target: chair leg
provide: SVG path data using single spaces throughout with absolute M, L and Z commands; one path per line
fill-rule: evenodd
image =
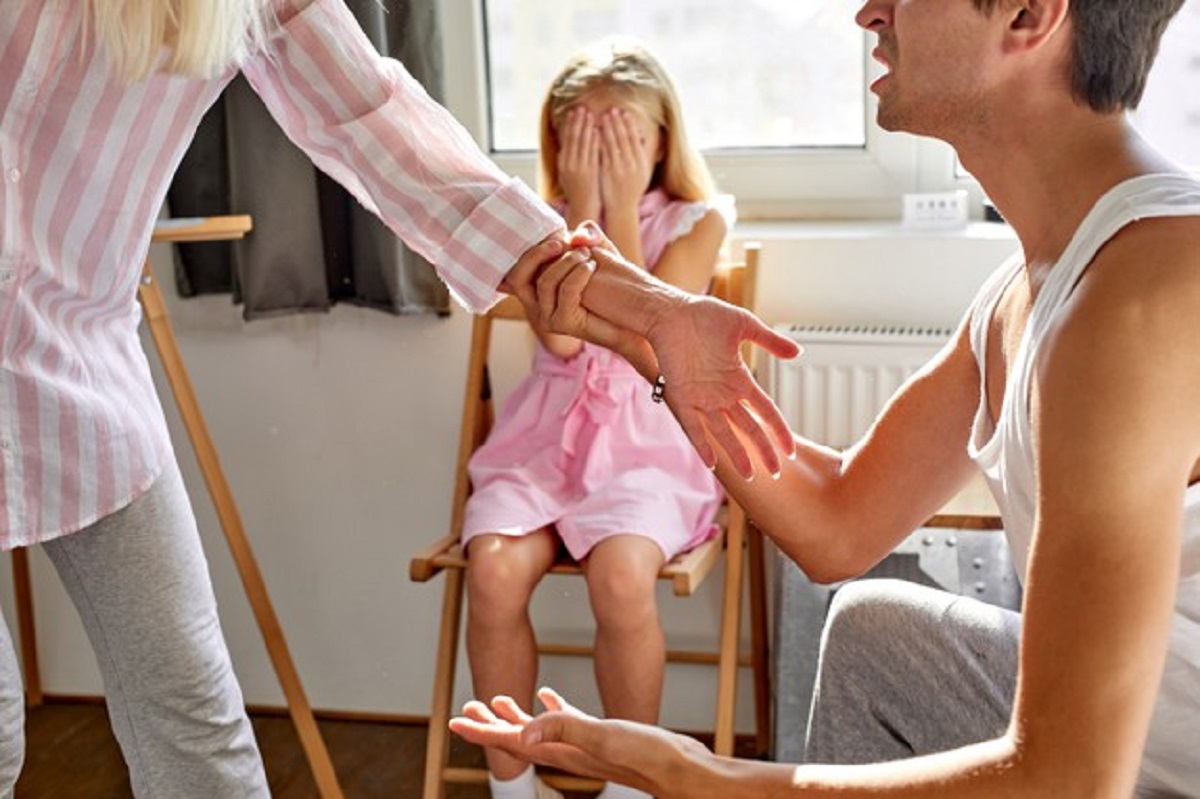
M 457 663 L 458 646 L 462 612 L 464 572 L 460 569 L 448 569 L 445 574 L 445 582 L 441 622 L 434 680 L 433 699 L 428 732 L 423 799 L 443 799 L 444 787 L 443 774 L 449 759 L 449 733 L 448 729 Z
M 714 753 L 730 757 L 733 753 L 736 698 L 743 576 L 745 515 L 740 506 L 730 503 L 726 537 L 725 572 L 718 665 L 717 715 L 715 731 Z
M 770 718 L 771 696 L 765 554 L 762 533 L 750 523 L 747 528 L 751 646 L 751 659 L 754 682 L 756 729 L 755 754 L 760 757 L 768 756 L 770 748 Z

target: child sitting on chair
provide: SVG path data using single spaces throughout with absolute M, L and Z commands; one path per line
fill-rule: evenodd
M 514 390 L 489 437 L 469 462 L 473 493 L 466 507 L 463 538 L 468 554 L 468 651 L 476 697 L 509 696 L 528 709 L 532 703 L 538 666 L 535 637 L 527 611 L 532 592 L 554 562 L 560 543 L 582 566 L 596 623 L 595 672 L 605 716 L 656 723 L 665 663 L 665 644 L 655 599 L 655 579 L 665 561 L 713 536 L 721 489 L 666 408 L 653 402 L 647 382 L 617 355 L 581 340 L 541 332 L 531 374 Z M 687 142 L 676 92 L 663 67 L 642 46 L 628 40 L 605 39 L 574 55 L 551 85 L 541 116 L 541 182 L 543 194 L 563 213 L 569 228 L 595 219 L 625 258 L 689 292 L 702 293 L 710 282 L 733 215 L 732 197 L 717 195 L 703 158 Z M 494 799 L 552 797 L 558 794 L 535 778 L 533 766 L 497 750 L 486 751 Z M 645 795 L 610 782 L 601 799 Z

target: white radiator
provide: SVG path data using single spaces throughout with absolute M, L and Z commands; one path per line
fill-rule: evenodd
M 797 359 L 768 359 L 767 389 L 794 431 L 816 442 L 839 448 L 848 446 L 858 441 L 890 398 L 905 380 L 928 361 L 952 335 L 952 330 L 936 328 L 781 325 L 774 329 L 796 340 L 805 350 Z

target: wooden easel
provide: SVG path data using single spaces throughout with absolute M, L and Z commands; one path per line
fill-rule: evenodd
M 289 649 L 246 534 L 176 343 L 163 297 L 147 260 L 138 292 L 144 315 L 236 565 L 288 705 L 289 711 L 322 799 L 342 799 L 343 793 L 290 654 Z M 44 701 L 37 661 L 31 589 L 26 550 L 13 550 L 14 585 L 27 703 L 34 707 Z M 250 216 L 225 216 L 162 222 L 154 231 L 152 242 L 191 242 L 241 239 L 252 227 Z

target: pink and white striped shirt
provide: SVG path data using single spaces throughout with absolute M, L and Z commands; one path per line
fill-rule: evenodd
M 170 180 L 203 114 L 236 71 L 208 81 L 160 74 L 132 86 L 121 83 L 86 33 L 78 0 L 5 0 L 0 16 L 0 384 L 0 550 L 38 542 L 80 529 L 128 504 L 151 485 L 172 453 L 168 432 L 137 332 L 140 317 L 135 288 Z M 495 301 L 495 287 L 524 250 L 563 226 L 561 219 L 520 182 L 501 173 L 446 111 L 430 99 L 397 61 L 381 58 L 340 0 L 282 0 L 281 25 L 263 48 L 240 67 L 290 137 L 410 245 L 435 264 L 441 276 L 468 308 L 478 312 Z

